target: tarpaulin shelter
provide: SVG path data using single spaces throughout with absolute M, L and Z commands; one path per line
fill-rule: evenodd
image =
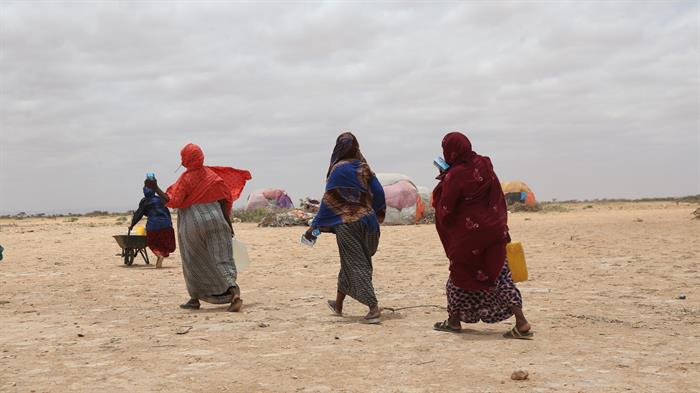
M 247 201 L 246 210 L 265 209 L 287 209 L 295 207 L 291 199 L 283 189 L 263 189 L 261 190 L 257 190 L 250 194 Z
M 387 207 L 385 224 L 394 225 L 400 225 L 415 224 L 423 217 L 426 206 L 422 199 L 417 187 L 409 177 L 405 175 L 393 173 L 381 173 L 376 175 L 384 189 Z
M 518 180 L 512 181 L 502 182 L 502 188 L 508 205 L 515 203 L 522 203 L 529 206 L 537 206 L 537 201 L 533 192 L 527 184 Z
M 430 210 L 433 209 L 432 204 L 432 190 L 426 187 L 421 186 L 417 186 L 417 189 L 420 196 L 422 200 L 426 210 Z

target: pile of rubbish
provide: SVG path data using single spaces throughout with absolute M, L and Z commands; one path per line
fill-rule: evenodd
M 315 214 L 301 209 L 291 209 L 291 210 L 280 212 L 272 212 L 266 215 L 258 225 L 260 227 L 279 227 L 302 226 L 308 226 L 315 216 Z
M 426 211 L 424 215 L 417 224 L 427 225 L 430 224 L 435 224 L 435 210 L 431 208 L 432 209 L 426 210 Z
M 302 200 L 300 200 L 300 208 L 304 210 L 306 212 L 313 213 L 317 213 L 320 207 L 320 201 L 307 197 Z

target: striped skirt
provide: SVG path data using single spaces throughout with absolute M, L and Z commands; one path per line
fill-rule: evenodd
M 336 237 L 339 250 L 341 267 L 338 277 L 338 291 L 350 296 L 368 307 L 375 307 L 378 303 L 372 281 L 373 268 L 372 263 L 372 256 L 376 253 L 379 242 L 380 233 L 369 231 L 367 224 L 361 221 L 335 226 Z
M 178 210 L 178 238 L 182 262 L 183 274 L 189 295 L 193 299 L 197 299 L 216 304 L 222 304 L 230 302 L 232 298 L 231 288 L 236 286 L 237 273 L 233 257 L 231 231 L 218 202 L 202 204 L 197 204 Z

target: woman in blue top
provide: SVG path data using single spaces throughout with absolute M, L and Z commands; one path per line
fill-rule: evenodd
M 335 301 L 329 300 L 328 305 L 336 315 L 341 316 L 344 298 L 348 295 L 367 306 L 369 311 L 364 320 L 369 323 L 378 323 L 381 314 L 375 294 L 372 281 L 372 256 L 376 253 L 380 235 L 379 225 L 384 219 L 386 208 L 383 188 L 370 168 L 360 151 L 358 142 L 353 134 L 347 132 L 340 135 L 337 139 L 328 170 L 326 187 L 319 211 L 305 235 L 309 239 L 313 238 L 312 230 L 318 229 L 324 232 L 335 233 L 339 250 L 341 267 L 338 277 L 337 297 Z
M 169 209 L 165 206 L 163 201 L 151 188 L 143 187 L 144 196 L 139 203 L 138 209 L 134 212 L 131 224 L 129 228 L 131 230 L 141 219 L 144 215 L 148 217 L 146 226 L 147 236 L 147 245 L 157 257 L 156 268 L 161 268 L 163 259 L 168 257 L 170 253 L 174 252 L 176 247 L 174 232 Z

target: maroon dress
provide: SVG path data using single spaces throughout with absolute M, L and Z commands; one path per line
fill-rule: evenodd
M 451 167 L 439 177 L 440 183 L 436 186 L 433 195 L 436 212 L 436 227 L 450 264 L 450 276 L 447 283 L 448 311 L 451 315 L 459 315 L 464 322 L 497 322 L 511 316 L 510 306 L 522 306 L 522 300 L 519 292 L 513 283 L 506 262 L 506 245 L 509 240 L 507 221 L 507 208 L 499 180 L 494 171 L 490 159 L 475 153 L 467 137 L 454 131 L 445 137 L 442 144 L 445 160 Z

